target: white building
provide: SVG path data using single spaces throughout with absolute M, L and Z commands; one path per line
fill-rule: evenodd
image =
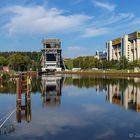
M 121 56 L 125 56 L 128 60 L 128 61 L 132 61 L 140 59 L 140 32 L 136 32 L 126 35 L 124 35 L 124 36 L 107 42 L 106 44 L 107 60 L 116 60 L 118 61 Z
M 97 49 L 96 54 L 94 57 L 100 60 L 106 60 L 106 51 L 98 51 Z

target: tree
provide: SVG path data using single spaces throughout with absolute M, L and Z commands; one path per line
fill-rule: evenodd
M 9 65 L 12 69 L 17 71 L 22 69 L 23 70 L 27 70 L 29 64 L 30 66 L 32 62 L 31 59 L 27 56 L 16 54 L 14 54 L 10 56 L 8 60 L 9 60 L 8 63 Z
M 65 59 L 64 62 L 64 63 L 66 67 L 66 69 L 70 69 L 70 71 L 73 67 L 73 59 L 67 58 L 69 59 Z
M 128 66 L 128 61 L 126 57 L 125 56 L 121 56 L 123 57 L 120 57 L 119 61 L 118 65 L 119 63 L 119 69 L 126 69 Z
M 79 67 L 79 63 L 78 59 L 74 59 L 73 62 L 73 67 L 78 68 Z
M 87 69 L 88 69 L 90 65 L 90 61 L 88 55 L 86 58 L 85 56 L 84 64 L 84 68 Z
M 0 66 L 6 66 L 7 64 L 7 59 L 5 57 L 1 56 L 0 57 Z

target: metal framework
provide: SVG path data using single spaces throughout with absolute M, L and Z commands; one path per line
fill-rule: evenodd
M 42 41 L 43 45 L 43 49 L 40 51 L 42 51 L 41 62 L 42 68 L 42 72 L 55 71 L 59 70 L 57 69 L 61 70 L 65 69 L 64 63 L 62 58 L 61 41 L 58 39 L 46 39 Z
M 50 75 L 46 76 L 44 74 L 44 76 L 42 75 L 41 87 L 42 95 L 43 102 L 42 103 L 43 107 L 48 106 L 60 106 L 61 100 L 61 92 L 64 80 L 64 77 L 63 77 L 56 75 Z

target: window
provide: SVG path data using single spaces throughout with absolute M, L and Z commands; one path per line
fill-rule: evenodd
M 46 54 L 46 61 L 56 61 L 56 58 L 55 54 Z
M 48 44 L 46 44 L 46 48 L 55 48 L 56 46 L 56 44 L 52 43 Z
M 46 91 L 49 92 L 57 91 L 56 90 L 56 85 L 47 85 L 46 87 Z

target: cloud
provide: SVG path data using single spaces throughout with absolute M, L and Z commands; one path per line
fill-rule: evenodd
M 111 129 L 109 129 L 105 130 L 105 131 L 101 133 L 96 136 L 96 139 L 101 139 L 110 138 L 111 136 L 115 136 L 116 134 L 116 132 L 115 131 Z
M 31 136 L 33 137 L 42 136 L 46 134 L 58 134 L 64 132 L 64 127 L 85 127 L 92 123 L 88 120 L 86 119 L 84 115 L 80 116 L 79 113 L 69 110 L 69 112 L 66 112 L 66 110 L 61 112 L 55 111 L 52 110 L 52 111 L 46 113 L 44 110 L 44 112 L 40 112 L 37 114 L 33 114 L 33 115 L 37 115 L 39 116 L 35 117 L 30 125 L 28 125 L 28 129 L 25 129 L 25 127 L 21 127 L 20 125 L 16 125 L 16 136 L 14 132 L 13 134 L 16 138 L 20 139 L 20 137 L 29 136 L 27 137 Z M 39 115 L 38 114 L 42 113 L 43 113 L 43 115 Z M 47 115 L 47 119 L 46 121 L 46 117 Z
M 84 104 L 83 103 L 82 108 L 89 112 L 103 113 L 107 111 L 101 106 L 92 104 Z
M 66 50 L 71 51 L 79 51 L 84 50 L 86 49 L 79 46 L 70 46 L 66 48 L 68 49 Z
M 93 0 L 92 2 L 95 6 L 105 9 L 109 11 L 114 11 L 116 6 L 113 4 L 100 2 L 99 1 L 95 1 Z
M 22 6 L 17 5 L 8 7 L 2 9 L 0 13 L 3 14 L 5 22 L 1 21 L 3 23 L 5 23 L 1 27 L 1 32 L 4 33 L 12 35 L 43 35 L 58 34 L 56 35 L 67 33 L 71 34 L 73 33 L 77 33 L 77 37 L 84 38 L 88 38 L 105 35 L 108 34 L 116 29 L 120 27 L 123 27 L 124 24 L 128 24 L 128 22 L 134 18 L 134 17 L 133 13 L 120 13 L 116 15 L 114 13 L 110 15 L 111 14 L 106 14 L 106 17 L 102 17 L 102 15 L 97 17 L 95 16 L 89 16 L 85 14 L 71 14 L 67 11 L 52 7 L 53 8 L 45 8 L 44 6 L 34 5 Z M 88 54 L 87 50 L 81 47 L 75 46 L 68 48 L 68 51 L 73 51 L 76 53 L 72 56 L 77 56 L 76 51 L 79 55 L 83 55 L 86 53 Z M 93 1 L 94 5 L 104 8 L 112 10 L 115 9 L 115 5 L 106 3 L 101 3 L 100 1 L 94 0 Z M 80 0 L 80 2 L 82 1 L 84 0 Z
M 76 30 L 87 22 L 91 17 L 84 15 L 81 14 L 65 15 L 64 11 L 56 8 L 46 9 L 44 7 L 40 6 L 27 7 L 21 6 L 12 6 L 14 7 L 9 7 L 4 9 L 5 14 L 6 13 L 10 13 L 9 12 L 13 14 L 13 16 L 9 19 L 9 23 L 8 23 L 3 27 L 11 34 L 15 34 L 24 33 L 28 34 L 41 33 L 52 33 L 66 31 L 71 31 Z
M 105 18 L 101 18 L 100 20 L 96 20 L 92 25 L 93 26 L 99 27 L 111 25 L 114 24 L 112 25 L 116 24 L 114 25 L 119 24 L 120 26 L 122 22 L 123 23 L 127 22 L 131 20 L 135 17 L 133 13 L 120 13 L 116 15 L 113 14 L 112 16 Z
M 81 35 L 82 38 L 93 37 L 103 35 L 109 33 L 109 28 L 102 27 L 100 28 L 94 28 L 90 27 L 92 28 L 87 28 L 83 31 L 83 35 Z
M 128 22 L 133 20 L 135 16 L 134 15 L 133 13 L 119 13 L 118 15 L 114 15 L 114 14 L 111 16 L 106 17 L 108 18 L 103 18 L 99 17 L 99 19 L 97 19 L 92 23 L 90 23 L 92 24 L 88 26 L 90 27 L 85 28 L 82 30 L 82 34 L 81 37 L 83 38 L 87 38 L 91 37 L 100 36 L 107 34 L 118 28 L 121 28 L 121 26 L 123 31 L 124 27 L 123 25 L 127 26 L 125 25 L 129 23 Z M 114 26 L 113 27 L 113 28 L 110 27 Z
M 85 56 L 89 54 L 88 51 L 87 47 L 79 46 L 68 46 L 67 48 L 66 46 L 65 53 L 64 57 L 66 58 L 69 57 L 74 57 L 72 58 L 79 56 Z

